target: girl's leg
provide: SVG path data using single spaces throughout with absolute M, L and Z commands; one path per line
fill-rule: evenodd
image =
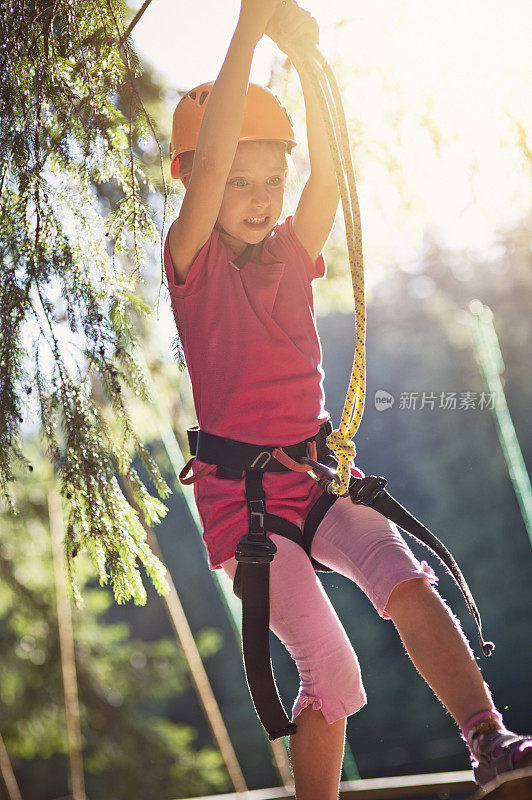
M 341 498 L 331 508 L 318 528 L 311 553 L 318 561 L 353 580 L 363 589 L 381 616 L 392 618 L 415 666 L 458 723 L 470 749 L 476 780 L 483 785 L 497 775 L 521 766 L 532 766 L 532 737 L 518 736 L 505 729 L 459 624 L 429 582 L 435 582 L 435 576 L 426 564 L 417 562 L 394 525 L 371 508 L 353 505 L 348 498 Z
M 490 694 L 458 622 L 442 599 L 425 579 L 403 581 L 393 590 L 386 606 L 386 613 L 393 621 L 411 659 L 419 672 L 454 718 L 461 729 L 474 714 L 495 708 Z
M 532 737 L 516 735 L 506 729 L 501 716 L 495 709 L 491 696 L 458 623 L 437 593 L 424 580 L 410 580 L 397 586 L 391 594 L 386 610 L 392 619 L 415 666 L 457 722 L 470 749 L 476 781 L 483 785 L 493 780 L 496 776 L 514 769 L 532 766 Z
M 429 582 L 435 582 L 436 578 L 430 568 L 416 560 L 393 524 L 371 508 L 352 504 L 348 498 L 341 498 L 332 507 L 318 528 L 312 550 L 313 556 L 321 562 L 355 581 L 369 597 L 380 615 L 393 620 L 412 660 L 419 671 L 462 728 L 474 713 L 494 708 L 491 697 L 475 661 L 474 657 L 457 621 Z
M 347 498 L 342 498 L 334 504 L 318 528 L 312 549 L 313 557 L 355 581 L 368 596 L 380 615 L 392 619 L 415 666 L 462 728 L 469 718 L 477 712 L 493 709 L 493 702 L 470 648 L 457 621 L 429 582 L 437 580 L 430 568 L 416 560 L 393 524 L 380 514 L 366 506 L 356 506 Z
M 330 602 L 314 572 L 309 559 L 298 545 L 280 536 L 272 535 L 278 550 L 270 568 L 270 626 L 288 650 L 296 663 L 301 681 L 300 691 L 294 705 L 293 714 L 298 733 L 290 737 L 290 754 L 296 789 L 297 800 L 337 800 L 345 735 L 345 717 L 363 707 L 365 700 L 357 658 Z M 236 569 L 236 561 L 232 559 L 221 565 L 232 579 Z
M 297 800 L 337 800 L 338 796 L 345 737 L 346 719 L 342 718 L 331 724 L 327 723 L 321 711 L 308 706 L 297 716 L 297 734 L 290 737 L 290 754 L 295 783 Z

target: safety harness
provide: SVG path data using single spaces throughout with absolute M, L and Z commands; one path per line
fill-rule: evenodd
M 296 725 L 288 719 L 278 694 L 271 666 L 269 635 L 269 569 L 277 548 L 267 533 L 275 533 L 293 541 L 305 551 L 316 571 L 331 571 L 312 557 L 311 550 L 313 538 L 320 523 L 339 495 L 331 491 L 333 484 L 337 483 L 336 462 L 325 443 L 332 430 L 331 422 L 327 422 L 320 427 L 316 436 L 283 448 L 256 445 L 213 435 L 194 427 L 188 430 L 189 449 L 192 457 L 180 475 L 181 482 L 193 483 L 212 471 L 222 480 L 244 480 L 250 530 L 237 544 L 235 555 L 238 565 L 234 580 L 234 592 L 242 601 L 242 648 L 247 682 L 257 714 L 270 740 L 297 732 Z M 386 479 L 376 476 L 358 478 L 351 476 L 348 493 L 353 503 L 370 506 L 429 548 L 444 564 L 460 589 L 478 630 L 480 644 L 485 655 L 489 655 L 495 645 L 483 639 L 480 615 L 470 590 L 454 558 L 440 540 L 386 491 Z M 295 523 L 269 512 L 263 486 L 263 472 L 280 472 L 290 470 L 304 472 L 319 484 L 323 492 L 309 511 L 302 530 Z M 187 477 L 195 457 L 206 465 L 192 477 Z

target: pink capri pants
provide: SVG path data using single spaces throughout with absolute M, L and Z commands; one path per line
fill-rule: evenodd
M 361 709 L 366 701 L 358 660 L 341 623 L 312 567 L 310 560 L 300 546 L 281 536 L 272 533 L 271 537 L 278 549 L 270 569 L 270 627 L 288 650 L 296 664 L 300 679 L 300 688 L 293 707 L 293 720 L 307 705 L 321 710 L 326 721 L 330 724 Z M 370 507 L 353 504 L 349 498 L 339 498 L 329 510 L 317 530 L 312 547 L 312 556 L 322 564 L 354 581 L 368 597 L 381 617 L 387 618 L 385 609 L 391 593 L 399 583 L 415 578 L 426 578 L 432 583 L 438 582 L 434 572 L 426 563 L 417 561 L 394 524 Z M 237 564 L 233 557 L 221 566 L 233 580 Z

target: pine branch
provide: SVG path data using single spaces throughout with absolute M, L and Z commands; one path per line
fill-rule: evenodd
M 116 475 L 127 475 L 137 488 L 137 499 L 153 522 L 164 514 L 164 505 L 151 495 L 130 466 L 135 453 L 142 459 L 159 497 L 169 492 L 158 468 L 135 429 L 126 401 L 127 392 L 146 397 L 142 372 L 132 355 L 137 338 L 134 320 L 146 313 L 135 294 L 136 283 L 144 268 L 146 243 L 160 241 L 145 195 L 146 180 L 137 156 L 139 136 L 150 134 L 163 162 L 156 130 L 144 106 L 137 85 L 139 68 L 129 42 L 123 40 L 124 26 L 120 1 L 108 0 L 88 2 L 13 0 L 0 17 L 1 60 L 0 91 L 0 255 L 3 265 L 0 299 L 0 496 L 10 503 L 9 488 L 21 470 L 32 469 L 25 457 L 20 427 L 26 414 L 38 414 L 45 445 L 71 509 L 66 545 L 70 570 L 75 553 L 84 547 L 92 555 L 102 582 L 111 581 L 118 600 L 144 601 L 145 593 L 137 563 L 142 563 L 159 591 L 164 588 L 164 571 L 151 552 L 136 514 L 120 490 Z M 105 388 L 116 419 L 108 425 L 91 397 L 90 385 L 93 374 Z M 111 214 L 101 209 L 97 197 L 107 194 L 113 198 Z

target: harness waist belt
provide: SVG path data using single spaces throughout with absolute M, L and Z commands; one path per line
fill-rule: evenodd
M 287 467 L 280 463 L 272 454 L 276 446 L 257 445 L 227 438 L 208 433 L 195 426 L 187 430 L 190 453 L 204 463 L 213 464 L 226 469 L 240 472 L 247 471 L 273 472 L 288 471 Z M 285 454 L 296 462 L 307 455 L 307 443 L 316 441 L 318 456 L 330 458 L 330 453 L 325 443 L 327 436 L 332 432 L 332 425 L 330 419 L 321 425 L 316 435 L 295 444 L 287 446 L 279 445 Z

